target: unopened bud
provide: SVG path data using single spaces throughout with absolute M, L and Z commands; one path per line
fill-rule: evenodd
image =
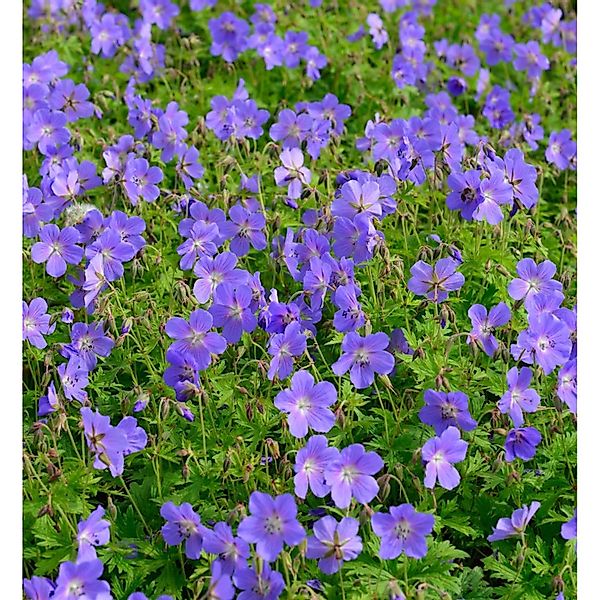
M 265 443 L 267 447 L 270 451 L 271 456 L 276 459 L 280 458 L 280 453 L 279 446 L 277 442 L 271 438 L 266 438 Z
M 116 519 L 117 515 L 117 509 L 113 502 L 111 496 L 108 496 L 107 505 L 107 510 L 109 514 L 112 518 L 113 520 Z
M 498 264 L 496 267 L 496 270 L 506 277 L 513 277 L 513 275 L 502 265 Z
M 520 481 L 521 477 L 519 473 L 518 472 L 513 470 L 509 474 L 507 479 L 507 483 L 510 484 L 514 481 L 516 482 Z
M 390 480 L 391 479 L 389 474 L 384 474 L 377 479 L 377 483 L 379 487 L 379 491 L 378 496 L 380 500 L 384 503 L 391 491 Z

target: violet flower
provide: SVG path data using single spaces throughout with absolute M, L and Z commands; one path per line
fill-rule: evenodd
M 358 533 L 359 523 L 356 519 L 349 517 L 342 518 L 339 522 L 332 516 L 325 516 L 316 522 L 313 527 L 313 535 L 307 538 L 306 557 L 310 559 L 319 559 L 318 566 L 323 573 L 330 575 L 339 571 L 344 561 L 354 560 L 362 551 L 362 540 Z
M 426 463 L 424 484 L 428 488 L 433 488 L 437 480 L 444 489 L 450 490 L 456 487 L 460 481 L 460 476 L 453 463 L 460 462 L 465 459 L 468 443 L 460 438 L 460 431 L 456 428 L 451 426 L 444 430 L 439 437 L 432 438 L 423 445 L 422 452 L 422 458 Z
M 311 174 L 310 170 L 303 166 L 304 162 L 304 158 L 301 150 L 297 148 L 292 148 L 283 150 L 280 156 L 282 166 L 277 167 L 274 172 L 275 181 L 276 185 L 282 187 L 287 186 L 287 196 L 292 200 L 300 198 L 303 185 L 308 185 L 311 180 Z
M 244 518 L 238 528 L 238 535 L 247 542 L 256 544 L 256 552 L 260 557 L 269 562 L 275 561 L 283 549 L 284 543 L 291 546 L 298 545 L 306 536 L 304 529 L 297 520 L 297 507 L 292 494 L 285 494 L 273 497 L 265 493 L 255 491 L 250 495 L 249 506 L 250 516 Z
M 422 407 L 419 413 L 419 419 L 424 423 L 430 425 L 435 429 L 436 435 L 441 435 L 444 430 L 451 426 L 467 431 L 475 429 L 477 423 L 471 416 L 469 412 L 468 401 L 468 397 L 464 393 L 459 391 L 446 393 L 429 389 L 424 392 L 424 398 L 425 406 Z
M 426 536 L 432 532 L 435 520 L 433 515 L 426 513 L 418 513 L 411 504 L 401 504 L 403 505 L 390 507 L 389 513 L 376 512 L 371 518 L 372 529 L 381 540 L 379 555 L 381 559 L 397 559 L 403 552 L 406 556 L 419 559 L 424 557 L 427 553 L 427 547 Z
M 213 325 L 213 318 L 210 313 L 202 309 L 197 309 L 191 313 L 189 322 L 179 317 L 173 317 L 166 322 L 165 330 L 168 336 L 176 340 L 170 347 L 174 350 L 183 354 L 189 353 L 195 359 L 199 370 L 205 370 L 210 364 L 212 355 L 219 355 L 225 351 L 227 344 L 226 340 L 221 335 L 209 331 Z
M 480 304 L 476 304 L 471 307 L 468 312 L 473 328 L 469 335 L 469 340 L 474 343 L 479 342 L 487 355 L 492 357 L 498 348 L 498 343 L 493 334 L 495 328 L 505 325 L 510 320 L 511 312 L 509 308 L 505 303 L 502 302 L 490 309 L 489 316 L 486 308 Z
M 22 303 L 22 339 L 28 341 L 37 348 L 42 349 L 46 347 L 47 343 L 44 336 L 54 332 L 56 325 L 49 322 L 51 318 L 47 311 L 48 306 L 44 298 L 34 298 L 28 305 L 24 300 Z
M 517 457 L 525 461 L 531 460 L 535 455 L 536 451 L 536 447 L 541 441 L 542 437 L 539 431 L 533 427 L 520 428 L 512 429 L 508 432 L 505 443 L 505 456 L 507 462 L 511 462 Z
M 389 337 L 384 333 L 380 332 L 363 337 L 355 332 L 349 332 L 343 339 L 341 347 L 342 353 L 340 357 L 332 366 L 332 370 L 338 377 L 350 370 L 350 378 L 354 386 L 358 389 L 363 389 L 374 383 L 374 374 L 387 375 L 392 371 L 395 363 L 394 356 L 385 350 L 389 344 Z
M 171 502 L 167 502 L 162 505 L 160 512 L 161 516 L 167 521 L 163 526 L 161 530 L 164 541 L 170 546 L 176 546 L 185 540 L 185 555 L 191 559 L 199 559 L 203 546 L 203 539 L 207 530 L 201 523 L 200 518 L 189 503 L 185 502 L 178 506 Z
M 410 271 L 412 276 L 408 283 L 408 289 L 418 295 L 423 295 L 436 303 L 440 303 L 447 299 L 449 291 L 455 291 L 461 288 L 466 280 L 461 273 L 456 272 L 457 264 L 453 259 L 448 258 L 438 260 L 434 268 L 423 261 L 419 261 L 412 266 Z
M 239 285 L 235 287 L 227 283 L 222 283 L 216 289 L 213 299 L 213 303 L 209 309 L 215 327 L 222 327 L 222 333 L 228 343 L 235 344 L 240 340 L 243 332 L 251 332 L 256 328 L 257 320 L 250 307 L 252 302 L 252 291 L 247 285 Z
M 335 423 L 335 417 L 329 407 L 337 401 L 337 393 L 335 387 L 330 382 L 324 381 L 315 384 L 313 376 L 307 371 L 301 370 L 294 374 L 289 388 L 278 393 L 274 401 L 275 406 L 280 410 L 288 414 L 288 424 L 290 432 L 294 437 L 301 438 L 307 435 L 309 427 L 318 432 L 328 432 Z
M 505 414 L 509 414 L 515 427 L 520 427 L 524 423 L 523 412 L 531 413 L 535 412 L 540 402 L 539 394 L 534 390 L 529 387 L 533 374 L 531 370 L 527 367 L 523 367 L 520 371 L 517 367 L 512 367 L 507 374 L 508 391 L 504 393 L 498 404 L 501 413 Z
M 493 533 L 486 539 L 491 542 L 507 539 L 511 537 L 518 537 L 522 536 L 527 526 L 541 505 L 538 501 L 533 501 L 529 507 L 525 505 L 521 508 L 514 511 L 510 518 L 502 518 L 498 520 L 496 527 L 493 528 Z
M 373 500 L 379 491 L 379 487 L 373 475 L 383 468 L 384 462 L 376 452 L 366 452 L 362 444 L 352 444 L 341 451 L 336 458 L 329 463 L 325 471 L 325 478 L 327 485 L 331 486 L 331 495 L 337 507 L 343 509 L 349 507 L 352 497 L 359 503 L 366 504 Z
M 333 447 L 328 447 L 327 437 L 321 435 L 313 435 L 308 440 L 305 446 L 298 451 L 294 468 L 296 475 L 294 476 L 295 494 L 301 498 L 305 499 L 309 488 L 314 495 L 319 498 L 325 497 L 329 492 L 331 488 L 325 481 L 325 470 L 332 461 L 338 457 L 338 450 Z
M 290 375 L 293 369 L 293 358 L 302 355 L 306 349 L 306 337 L 302 331 L 301 325 L 297 322 L 293 322 L 285 327 L 284 333 L 279 333 L 272 336 L 269 343 L 268 353 L 273 357 L 271 361 L 268 373 L 268 378 L 272 381 L 276 376 L 280 379 L 284 379 Z
M 80 241 L 80 233 L 73 227 L 65 227 L 62 231 L 54 224 L 47 224 L 41 230 L 39 236 L 41 241 L 34 244 L 31 250 L 31 258 L 36 263 L 46 263 L 46 272 L 53 277 L 61 277 L 66 272 L 67 264 L 78 264 L 81 260 L 83 256 L 83 249 L 76 244 Z

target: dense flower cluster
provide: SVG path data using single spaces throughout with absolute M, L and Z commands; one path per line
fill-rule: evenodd
M 571 589 L 577 521 L 572 464 L 577 410 L 577 314 L 572 282 L 574 253 L 571 179 L 578 163 L 570 109 L 563 120 L 551 113 L 570 98 L 576 63 L 576 20 L 549 3 L 517 7 L 509 0 L 475 11 L 460 30 L 443 22 L 444 3 L 433 0 L 383 0 L 357 9 L 358 23 L 337 4 L 312 0 L 293 10 L 279 2 L 227 5 L 217 0 L 140 0 L 127 10 L 91 0 L 29 0 L 27 30 L 45 51 L 27 49 L 23 72 L 23 182 L 25 402 L 28 547 L 23 587 L 28 600 L 187 598 L 273 600 L 280 597 L 421 598 L 428 589 L 443 597 L 492 597 L 482 569 L 494 579 L 515 575 L 498 597 L 556 597 Z M 545 556 L 526 540 L 540 524 L 556 535 Z M 462 18 L 463 4 L 449 1 L 450 19 Z M 510 537 L 517 539 L 516 559 L 509 557 Z

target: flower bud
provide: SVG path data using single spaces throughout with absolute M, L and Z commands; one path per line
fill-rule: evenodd
M 384 474 L 377 479 L 377 483 L 379 488 L 378 498 L 384 503 L 390 493 L 391 488 L 390 483 L 390 474 Z
M 107 506 L 107 511 L 114 521 L 115 518 L 116 520 L 117 514 L 117 509 L 113 502 L 112 497 L 108 495 Z

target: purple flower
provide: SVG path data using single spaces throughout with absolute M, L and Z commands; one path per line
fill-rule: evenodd
M 106 229 L 95 241 L 86 247 L 85 256 L 90 259 L 101 255 L 104 273 L 108 281 L 113 281 L 123 276 L 124 268 L 122 263 L 130 261 L 135 255 L 135 249 L 131 244 L 123 242 L 120 234 L 116 231 L 112 229 Z
M 357 299 L 357 293 L 355 284 L 350 284 L 346 285 L 340 285 L 336 290 L 333 296 L 333 302 L 338 309 L 334 315 L 333 323 L 336 330 L 343 333 L 355 331 L 361 327 L 365 322 L 365 316 L 360 303 Z
M 237 261 L 236 255 L 231 252 L 225 252 L 213 257 L 202 257 L 196 264 L 193 271 L 198 278 L 194 285 L 193 292 L 199 303 L 203 304 L 209 301 L 212 297 L 218 285 L 224 283 L 228 283 L 232 285 L 238 285 L 247 283 L 248 279 L 248 272 L 241 269 L 235 268 Z
M 569 129 L 564 129 L 559 132 L 551 132 L 545 154 L 546 159 L 550 164 L 554 164 L 561 171 L 568 167 L 572 167 L 572 162 L 576 154 L 577 149 L 576 142 L 571 139 L 571 133 Z
M 121 241 L 132 246 L 136 253 L 147 244 L 141 234 L 145 230 L 146 226 L 145 222 L 141 217 L 133 216 L 130 217 L 121 211 L 114 211 L 107 220 L 107 227 L 117 232 L 121 236 Z
M 532 459 L 535 455 L 536 451 L 536 446 L 540 443 L 542 438 L 540 433 L 535 427 L 526 427 L 513 429 L 508 432 L 505 443 L 505 454 L 507 462 L 512 462 L 517 457 L 525 461 Z
M 313 81 L 320 79 L 321 75 L 320 70 L 326 66 L 328 62 L 327 57 L 322 55 L 317 48 L 311 45 L 305 53 L 303 57 L 306 63 L 306 75 Z M 309 148 L 309 154 L 313 155 Z
M 510 310 L 506 304 L 501 302 L 490 310 L 489 315 L 486 308 L 480 304 L 475 304 L 469 309 L 468 314 L 473 328 L 469 335 L 469 340 L 474 343 L 479 342 L 488 356 L 493 356 L 498 347 L 498 343 L 493 334 L 494 329 L 504 325 L 510 320 L 511 314 Z
M 87 393 L 84 388 L 88 385 L 88 373 L 79 357 L 74 356 L 69 359 L 68 363 L 61 364 L 57 369 L 65 397 L 70 400 L 77 400 L 82 403 L 87 399 Z
M 205 552 L 218 555 L 218 561 L 224 573 L 231 574 L 244 567 L 250 554 L 249 547 L 247 543 L 239 537 L 235 537 L 232 532 L 230 525 L 224 522 L 219 522 L 214 525 L 213 531 L 207 529 L 204 534 L 203 548 Z
M 377 182 L 371 181 L 363 183 L 354 180 L 350 180 L 342 185 L 339 196 L 333 202 L 331 206 L 331 211 L 334 216 L 350 218 L 351 220 L 356 214 L 365 212 L 376 217 L 381 217 L 382 213 L 382 207 L 380 203 L 380 188 Z
M 432 426 L 438 436 L 449 427 L 453 426 L 466 431 L 471 431 L 476 427 L 477 423 L 470 415 L 468 405 L 468 397 L 464 393 L 459 391 L 446 393 L 428 389 L 424 394 L 425 406 L 420 409 L 419 416 L 420 420 L 424 423 Z
M 412 276 L 408 283 L 408 289 L 418 295 L 423 295 L 437 303 L 440 303 L 447 299 L 449 291 L 455 291 L 461 288 L 466 280 L 461 273 L 456 272 L 457 264 L 453 259 L 448 258 L 438 260 L 434 268 L 423 261 L 418 261 L 410 270 Z
M 480 61 L 473 47 L 470 44 L 464 43 L 462 45 L 456 44 L 450 45 L 446 53 L 447 61 L 452 65 L 458 68 L 468 77 L 474 76 L 480 68 Z
M 60 403 L 55 389 L 54 382 L 51 382 L 48 387 L 47 394 L 39 398 L 38 407 L 38 417 L 43 417 L 55 411 L 58 407 Z
M 510 184 L 505 180 L 504 171 L 497 169 L 493 169 L 490 177 L 482 180 L 480 184 L 480 202 L 476 207 L 472 214 L 473 219 L 479 221 L 484 220 L 490 224 L 495 225 L 503 220 L 502 205 L 511 203 L 513 196 L 513 190 Z
M 204 168 L 199 160 L 199 151 L 193 146 L 191 146 L 181 153 L 179 160 L 176 166 L 176 171 L 183 181 L 186 190 L 189 190 L 193 185 L 193 180 L 202 178 L 204 172 Z
M 301 142 L 306 136 L 312 125 L 313 121 L 312 117 L 305 113 L 297 114 L 291 109 L 284 109 L 278 113 L 278 121 L 271 126 L 269 133 L 273 141 L 281 141 L 284 149 L 299 148 Z
M 283 548 L 284 543 L 291 546 L 298 545 L 305 537 L 305 532 L 297 519 L 297 508 L 293 495 L 285 493 L 274 498 L 268 494 L 256 491 L 250 495 L 249 506 L 250 516 L 244 518 L 238 528 L 238 535 L 247 542 L 256 544 L 256 552 L 260 557 L 269 562 L 276 560 Z
M 27 128 L 26 133 L 27 140 L 32 146 L 37 143 L 37 147 L 42 154 L 47 155 L 52 147 L 58 147 L 68 143 L 71 134 L 65 126 L 67 122 L 67 117 L 63 112 L 44 109 L 40 109 L 34 113 L 31 122 Z
M 98 356 L 107 357 L 114 347 L 114 341 L 104 334 L 104 324 L 100 322 L 93 323 L 89 325 L 79 322 L 74 324 L 71 330 L 71 343 L 62 345 L 61 353 L 65 358 L 74 357 L 78 357 L 82 362 L 85 368 L 89 371 L 93 370 L 96 366 Z
M 538 317 L 530 319 L 529 328 L 519 334 L 516 344 L 511 345 L 511 352 L 514 359 L 523 361 L 528 364 L 539 364 L 546 375 L 550 374 L 556 367 L 564 365 L 570 358 L 572 347 L 569 330 L 563 321 L 549 313 L 543 313 Z
M 81 118 L 87 118 L 92 116 L 94 112 L 94 105 L 87 100 L 90 94 L 88 88 L 83 84 L 76 85 L 71 79 L 64 79 L 57 83 L 49 97 L 50 108 L 62 111 L 70 122 L 75 121 Z
M 335 417 L 329 407 L 337 401 L 337 393 L 335 387 L 330 382 L 324 381 L 315 384 L 313 376 L 307 371 L 301 369 L 292 376 L 290 388 L 282 391 L 276 396 L 274 403 L 277 408 L 288 415 L 288 424 L 290 432 L 294 437 L 301 438 L 307 435 L 309 427 L 318 432 L 328 432 L 335 423 Z
M 307 44 L 308 36 L 307 32 L 298 32 L 289 30 L 285 32 L 283 54 L 285 66 L 289 68 L 295 68 L 299 66 L 301 58 L 305 55 L 308 48 Z
M 108 281 L 104 271 L 104 262 L 101 255 L 96 255 L 90 262 L 84 273 L 83 291 L 84 293 L 84 304 L 86 308 L 91 305 L 100 292 L 108 286 Z
M 249 26 L 246 21 L 237 17 L 232 12 L 224 12 L 217 18 L 210 19 L 208 23 L 212 39 L 212 43 L 210 51 L 213 56 L 222 56 L 225 61 L 230 63 L 236 60 L 239 54 L 247 48 L 247 41 L 249 30 Z
M 46 301 L 42 298 L 38 297 L 33 299 L 28 305 L 24 300 L 22 303 L 22 339 L 28 341 L 37 348 L 42 349 L 46 347 L 47 343 L 43 336 L 53 333 L 55 329 L 55 324 L 50 324 L 51 317 L 47 312 L 48 307 Z
M 106 58 L 111 58 L 115 53 L 118 47 L 124 44 L 129 34 L 128 27 L 127 29 L 120 24 L 118 17 L 124 15 L 118 15 L 107 12 L 98 20 L 94 20 L 90 25 L 90 31 L 92 38 L 91 49 L 92 53 L 101 55 Z
M 559 370 L 558 375 L 557 394 L 560 399 L 567 404 L 569 409 L 572 414 L 577 414 L 577 358 L 575 358 L 570 360 Z
M 216 243 L 220 244 L 225 238 L 222 234 L 222 229 L 226 221 L 225 213 L 220 208 L 209 209 L 202 201 L 193 201 L 190 206 L 189 202 L 186 207 L 189 212 L 189 217 L 181 220 L 178 227 L 179 234 L 183 237 L 190 237 L 193 225 L 197 222 L 202 222 L 208 225 L 215 223 L 220 231 Z
M 52 600 L 71 600 L 82 597 L 97 598 L 105 595 L 109 596 L 110 586 L 106 581 L 98 579 L 102 576 L 104 566 L 102 562 L 98 559 L 88 561 L 75 563 L 68 561 L 63 562 L 59 568 L 59 573 L 56 583 L 56 588 L 52 596 Z
M 483 110 L 483 114 L 488 120 L 492 128 L 497 129 L 502 129 L 514 121 L 514 115 L 510 103 L 510 92 L 500 86 L 495 85 L 487 96 L 485 105 Z
M 268 378 L 272 381 L 276 376 L 280 379 L 284 379 L 291 374 L 293 367 L 293 358 L 302 355 L 306 349 L 306 337 L 303 332 L 301 325 L 297 322 L 293 322 L 285 327 L 284 333 L 279 333 L 272 336 L 269 343 L 268 353 L 273 357 L 271 361 L 268 373 Z
M 318 565 L 320 570 L 327 574 L 333 574 L 339 571 L 344 561 L 354 560 L 362 552 L 362 540 L 358 535 L 359 523 L 356 519 L 349 517 L 343 517 L 339 523 L 333 516 L 325 516 L 315 523 L 313 529 L 313 535 L 307 538 L 307 546 L 306 557 L 310 559 L 319 559 Z
M 489 542 L 503 540 L 512 537 L 517 537 L 522 536 L 526 527 L 542 504 L 534 500 L 528 508 L 525 504 L 523 507 L 514 511 L 510 518 L 503 518 L 499 519 L 495 528 L 493 528 L 493 533 L 486 538 Z
M 373 43 L 378 51 L 388 42 L 388 34 L 383 26 L 383 22 L 377 13 L 369 13 L 366 20 Z
M 515 43 L 511 35 L 503 33 L 500 29 L 494 28 L 485 37 L 480 39 L 480 48 L 486 55 L 486 62 L 489 66 L 493 66 L 501 62 L 509 62 L 512 58 L 513 50 Z
M 552 278 L 556 272 L 556 266 L 550 260 L 545 260 L 538 265 L 530 258 L 525 258 L 517 263 L 516 269 L 519 277 L 511 281 L 508 287 L 508 292 L 511 297 L 516 300 L 520 300 L 524 299 L 525 307 L 529 312 L 533 307 L 533 299 L 540 294 L 544 294 L 553 295 L 562 292 L 562 284 Z
M 227 344 L 225 338 L 214 332 L 209 331 L 213 325 L 213 318 L 210 313 L 202 309 L 197 309 L 191 313 L 189 322 L 179 317 L 173 317 L 166 322 L 165 330 L 168 336 L 178 341 L 171 344 L 170 348 L 185 355 L 189 353 L 195 360 L 199 370 L 205 370 L 210 364 L 212 355 L 219 355 L 225 351 Z
M 308 185 L 311 180 L 311 173 L 304 165 L 304 157 L 302 152 L 299 148 L 283 149 L 280 158 L 283 166 L 277 167 L 274 172 L 275 182 L 277 186 L 283 187 L 287 185 L 288 189 L 287 193 L 289 198 L 293 200 L 300 198 L 303 185 Z
M 35 243 L 32 248 L 31 253 L 32 260 L 37 263 L 46 263 L 46 272 L 53 277 L 61 277 L 66 272 L 67 264 L 78 264 L 81 260 L 83 256 L 83 249 L 76 244 L 80 241 L 80 233 L 73 227 L 65 227 L 62 231 L 54 224 L 48 224 L 43 227 L 40 233 L 40 242 Z
M 208 223 L 201 221 L 196 221 L 192 226 L 186 241 L 177 248 L 177 253 L 181 256 L 180 267 L 183 270 L 188 270 L 193 268 L 198 258 L 215 255 L 217 251 L 217 246 L 215 242 L 219 239 L 220 233 L 218 226 L 213 223 Z
M 348 119 L 352 112 L 350 106 L 340 103 L 337 97 L 331 93 L 327 93 L 320 102 L 312 102 L 307 105 L 308 112 L 314 119 L 326 119 L 331 122 L 335 135 L 341 135 L 344 127 L 344 121 Z
M 351 332 L 345 335 L 341 345 L 342 353 L 340 357 L 332 366 L 332 370 L 336 375 L 340 376 L 350 370 L 350 378 L 354 386 L 358 389 L 366 388 L 374 382 L 374 374 L 387 375 L 392 371 L 395 362 L 393 355 L 385 350 L 389 344 L 389 337 L 384 333 L 380 332 L 362 337 L 356 332 Z
M 169 28 L 172 20 L 179 14 L 179 7 L 168 0 L 140 0 L 140 8 L 144 22 L 148 24 L 156 24 L 160 30 L 164 30 Z
M 524 115 L 524 120 L 522 130 L 522 134 L 525 140 L 529 145 L 532 150 L 537 150 L 539 146 L 537 142 L 544 138 L 544 128 L 540 125 L 541 117 L 538 113 L 528 115 Z M 506 163 L 506 154 L 504 159 Z M 518 149 L 512 149 L 513 151 Z
M 110 522 L 102 518 L 105 514 L 105 510 L 102 506 L 98 506 L 89 516 L 87 519 L 79 522 L 77 528 L 78 555 L 77 562 L 83 562 L 96 559 L 95 547 L 104 545 L 108 543 L 110 538 Z
M 423 558 L 427 553 L 426 536 L 432 532 L 435 519 L 433 515 L 426 513 L 419 513 L 409 504 L 401 504 L 403 505 L 390 507 L 389 514 L 378 512 L 372 515 L 371 522 L 374 532 L 381 540 L 379 555 L 381 559 L 395 559 L 403 553 L 412 558 Z
M 147 435 L 145 431 L 142 427 L 137 426 L 137 419 L 131 416 L 125 416 L 116 427 L 116 429 L 125 435 L 127 444 L 123 451 L 123 456 L 127 456 L 135 452 L 137 452 L 145 448 L 147 443 Z
M 237 588 L 241 591 L 236 599 L 240 600 L 277 600 L 280 596 L 285 587 L 283 576 L 278 571 L 273 571 L 267 563 L 263 563 L 262 568 L 255 569 L 248 567 L 243 567 L 234 574 L 233 580 Z
M 211 307 L 209 311 L 213 318 L 213 324 L 217 327 L 222 327 L 222 334 L 229 343 L 235 344 L 240 340 L 243 332 L 253 332 L 258 322 L 251 309 L 252 295 L 251 289 L 245 285 L 233 286 L 227 283 L 222 283 L 216 289 Z
M 184 153 L 186 149 L 184 142 L 187 136 L 187 132 L 185 128 L 189 121 L 187 113 L 183 110 L 179 110 L 179 104 L 173 101 L 168 103 L 167 107 L 165 111 L 158 120 L 158 130 L 152 135 L 152 143 L 154 147 L 162 150 L 161 159 L 165 162 L 169 162 L 175 154 L 180 155 Z
M 378 482 L 372 476 L 383 468 L 384 462 L 376 452 L 366 452 L 362 444 L 352 444 L 341 451 L 327 466 L 325 472 L 325 478 L 327 485 L 331 486 L 331 492 L 332 498 L 338 508 L 347 508 L 350 504 L 352 497 L 364 505 L 374 499 L 379 490 Z
M 537 172 L 534 166 L 529 164 L 525 163 L 522 151 L 514 147 L 505 153 L 504 160 L 504 171 L 505 177 L 508 183 L 512 188 L 514 197 L 522 203 L 526 208 L 531 209 L 537 202 L 539 194 L 538 190 L 535 184 L 537 177 Z
M 25 595 L 28 600 L 50 600 L 53 595 L 55 587 L 54 583 L 50 580 L 44 577 L 32 576 L 31 580 L 24 578 L 23 583 L 24 591 Z
M 54 215 L 54 210 L 48 203 L 44 202 L 44 198 L 40 189 L 36 187 L 29 187 L 24 176 L 23 195 L 23 235 L 29 238 L 33 238 L 38 236 L 44 224 L 52 219 Z
M 325 483 L 325 471 L 328 466 L 338 455 L 338 449 L 328 446 L 327 438 L 322 435 L 314 435 L 309 438 L 307 443 L 303 448 L 298 451 L 294 468 L 296 475 L 294 476 L 295 494 L 301 498 L 305 499 L 309 487 L 312 492 L 316 497 L 323 498 L 330 492 L 330 486 Z
M 238 203 L 230 209 L 229 214 L 230 221 L 225 222 L 221 228 L 221 232 L 230 239 L 230 248 L 233 253 L 240 257 L 245 255 L 249 252 L 250 244 L 257 250 L 264 250 L 267 246 L 267 241 L 263 230 L 266 225 L 266 220 L 262 212 L 251 212 Z
M 185 539 L 185 553 L 188 558 L 193 559 L 199 559 L 203 546 L 203 538 L 207 531 L 205 527 L 201 524 L 200 518 L 189 503 L 182 503 L 179 507 L 172 502 L 166 502 L 160 509 L 161 516 L 167 521 L 163 526 L 161 530 L 163 538 L 167 545 L 172 546 L 177 546 Z
M 410 355 L 414 355 L 414 350 L 410 346 L 406 338 L 404 331 L 400 328 L 397 328 L 392 331 L 390 338 L 390 344 L 388 349 L 398 353 Z
M 154 202 L 160 196 L 160 190 L 156 184 L 163 180 L 163 174 L 160 168 L 155 166 L 150 167 L 148 161 L 144 158 L 136 158 L 132 154 L 127 161 L 123 178 L 123 184 L 128 197 L 135 207 L 140 199 L 150 202 Z
M 561 537 L 566 540 L 573 539 L 577 537 L 577 509 L 575 509 L 573 517 L 568 521 L 561 526 Z
M 437 479 L 441 487 L 448 490 L 455 488 L 460 483 L 460 476 L 453 463 L 459 462 L 465 459 L 468 443 L 460 438 L 460 431 L 452 426 L 444 430 L 439 437 L 435 437 L 427 441 L 422 447 L 422 457 L 426 464 L 424 484 L 427 488 L 434 488 Z
M 508 391 L 504 393 L 498 404 L 500 411 L 504 414 L 509 413 L 515 427 L 519 427 L 524 423 L 523 412 L 535 412 L 540 402 L 540 398 L 537 392 L 533 389 L 529 388 L 533 374 L 530 368 L 524 367 L 520 370 L 516 367 L 512 367 L 507 374 Z
M 332 268 L 330 264 L 316 257 L 312 257 L 309 262 L 309 270 L 306 271 L 303 282 L 305 292 L 310 298 L 311 310 L 320 310 L 323 306 L 323 302 L 326 295 L 330 288 L 330 281 L 332 272 Z M 302 249 L 299 246 L 299 251 Z
M 222 561 L 216 560 L 211 563 L 211 580 L 209 586 L 207 597 L 211 600 L 232 600 L 236 594 L 235 589 L 231 580 L 231 573 L 227 573 L 224 571 Z
M 515 58 L 513 64 L 516 70 L 521 71 L 525 71 L 530 79 L 534 79 L 539 78 L 544 70 L 548 70 L 550 66 L 548 58 L 542 53 L 538 41 L 530 41 L 524 44 L 515 44 L 514 48 Z

